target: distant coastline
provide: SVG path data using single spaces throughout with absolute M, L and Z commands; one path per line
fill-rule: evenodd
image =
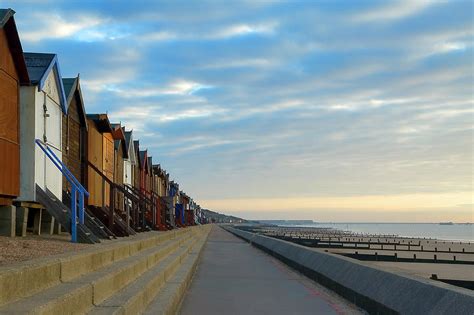
M 452 241 L 465 241 L 474 242 L 474 224 L 470 223 L 455 223 L 451 224 L 429 223 L 393 223 L 383 222 L 379 223 L 367 222 L 350 223 L 318 222 L 314 222 L 310 224 L 274 224 L 280 226 L 331 228 L 363 234 L 388 234 L 397 235 L 401 237 L 406 237 L 427 238 Z

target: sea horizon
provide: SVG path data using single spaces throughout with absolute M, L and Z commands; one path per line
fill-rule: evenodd
M 401 237 L 426 238 L 443 240 L 448 241 L 463 241 L 474 242 L 474 225 L 471 223 L 455 223 L 451 224 L 429 223 L 391 223 L 385 222 L 381 223 L 367 222 L 350 223 L 348 222 L 343 223 L 329 222 L 315 222 L 311 224 L 280 224 L 277 226 L 286 227 L 327 227 L 356 233 L 380 235 L 396 235 Z M 378 228 L 379 224 L 383 226 L 383 228 Z

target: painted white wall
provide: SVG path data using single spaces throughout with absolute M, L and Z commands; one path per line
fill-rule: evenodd
M 124 159 L 124 176 L 123 180 L 124 184 L 128 185 L 132 185 L 132 165 L 130 159 Z
M 133 133 L 130 138 L 130 142 L 128 145 L 129 151 L 128 149 L 128 154 L 129 158 L 128 159 L 124 159 L 124 173 L 123 171 L 124 177 L 124 184 L 133 185 L 132 180 L 132 168 L 135 164 L 135 153 L 133 142 Z
M 45 131 L 46 133 L 48 146 L 62 161 L 62 110 L 59 103 L 59 86 L 53 71 L 50 71 L 45 83 L 43 90 L 37 92 L 37 100 L 36 105 L 40 108 L 37 108 L 38 118 L 40 122 L 37 121 L 36 138 L 42 139 Z M 62 198 L 62 185 L 63 175 L 52 162 L 43 152 L 40 148 L 36 146 L 36 151 L 40 156 L 39 162 L 42 155 L 42 162 L 36 165 L 37 174 L 40 175 L 35 179 L 40 187 L 48 189 L 61 200 Z M 50 116 L 46 118 L 46 127 L 43 114 L 43 105 L 46 101 L 47 113 Z M 44 100 L 40 101 L 41 97 Z
M 20 92 L 20 120 L 21 124 L 20 133 L 20 139 L 21 143 L 20 150 L 21 155 L 20 176 L 20 195 L 19 199 L 25 201 L 36 201 L 35 183 L 44 189 L 47 188 L 52 192 L 60 199 L 62 199 L 62 183 L 63 177 L 61 173 L 38 146 L 34 143 L 35 139 L 43 140 L 46 125 L 47 144 L 59 158 L 61 161 L 62 157 L 61 147 L 62 145 L 62 112 L 59 102 L 60 97 L 58 91 L 60 91 L 52 70 L 47 79 L 43 90 L 39 91 L 37 86 L 29 87 L 21 87 Z M 46 104 L 48 116 L 45 123 L 43 106 Z

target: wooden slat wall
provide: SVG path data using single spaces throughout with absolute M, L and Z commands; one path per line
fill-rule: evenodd
M 80 183 L 83 177 L 81 173 L 82 153 L 83 148 L 81 148 L 81 128 L 85 128 L 80 123 L 76 98 L 73 98 L 69 106 L 67 115 L 63 115 L 63 153 L 62 160 Z M 63 190 L 70 189 L 70 185 L 67 180 L 63 180 Z
M 89 127 L 88 138 L 88 160 L 101 171 L 103 168 L 103 159 L 102 155 L 103 149 L 103 138 L 102 134 L 98 131 L 95 124 L 93 120 L 88 120 Z M 88 190 L 90 194 L 88 201 L 89 205 L 98 206 L 102 206 L 102 189 L 103 185 L 101 177 L 89 166 L 88 169 Z
M 115 173 L 114 177 L 115 179 L 115 183 L 119 184 L 123 184 L 124 174 L 124 165 L 123 152 L 122 145 L 120 145 L 117 151 L 115 151 L 116 155 L 115 156 Z M 124 204 L 123 195 L 121 194 L 117 194 L 116 199 L 116 208 L 117 208 L 123 211 L 124 209 Z
M 0 205 L 9 204 L 11 199 L 15 198 L 19 193 L 19 92 L 19 84 L 18 76 L 8 44 L 5 31 L 0 28 L 0 154 Z
M 124 174 L 124 167 L 123 150 L 121 145 L 120 145 L 115 158 L 116 162 L 115 169 L 115 174 L 114 179 L 115 177 L 115 183 L 119 184 L 123 184 Z
M 114 181 L 114 142 L 113 137 L 111 133 L 103 133 L 103 173 L 112 181 Z M 110 187 L 107 183 L 105 186 L 105 205 L 110 205 Z

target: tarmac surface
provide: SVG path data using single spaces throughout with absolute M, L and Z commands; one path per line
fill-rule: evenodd
M 214 226 L 205 245 L 196 273 L 181 306 L 180 315 L 209 314 L 335 314 L 363 314 L 365 313 L 342 298 L 288 267 L 276 259 L 218 227 Z

